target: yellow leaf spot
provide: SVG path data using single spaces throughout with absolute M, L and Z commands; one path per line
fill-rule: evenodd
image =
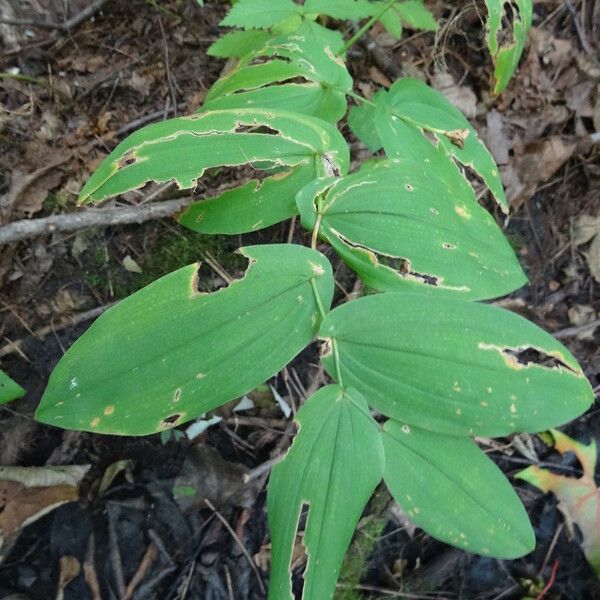
M 107 406 L 104 411 L 104 415 L 106 416 L 110 416 L 115 412 L 115 408 L 112 404 L 111 406 Z
M 96 428 L 100 424 L 101 420 L 99 417 L 95 417 L 90 423 L 91 427 Z
M 455 206 L 455 211 L 461 218 L 466 219 L 470 219 L 471 215 L 464 207 L 460 206 Z

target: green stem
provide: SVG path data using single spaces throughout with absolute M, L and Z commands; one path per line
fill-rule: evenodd
M 371 101 L 357 93 L 352 90 L 351 90 L 347 92 L 347 95 L 360 102 L 374 107 L 377 105 Z
M 338 56 L 346 53 L 349 48 L 366 32 L 371 28 L 374 23 L 394 5 L 397 0 L 388 0 L 388 1 L 380 12 L 370 18 L 350 39 L 346 42 L 344 46 L 337 54 Z
M 326 315 L 322 302 L 320 295 L 317 288 L 314 276 L 310 281 L 313 291 L 317 305 L 318 309 L 322 319 L 324 319 Z
M 25 75 L 6 72 L 2 72 L 0 75 L 0 79 L 11 79 L 39 85 L 43 84 L 45 82 L 41 79 L 32 77 Z

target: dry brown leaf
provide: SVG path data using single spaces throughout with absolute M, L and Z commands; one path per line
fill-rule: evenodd
M 432 77 L 432 86 L 438 90 L 469 119 L 476 117 L 477 113 L 477 97 L 470 87 L 457 85 L 452 75 L 448 73 L 438 73 Z
M 22 529 L 40 518 L 60 505 L 77 500 L 79 496 L 79 485 L 90 467 L 89 465 L 77 465 L 75 466 L 49 467 L 0 467 L 0 564 L 7 555 Z
M 516 211 L 524 202 L 534 195 L 539 185 L 548 181 L 564 164 L 572 155 L 576 147 L 575 143 L 567 143 L 559 136 L 553 136 L 528 144 L 525 148 L 523 154 L 516 157 L 514 173 L 510 173 L 510 179 L 504 182 L 507 187 L 507 194 L 512 209 Z
M 584 214 L 577 217 L 573 224 L 573 235 L 572 242 L 578 246 L 587 243 L 594 237 L 600 233 L 600 216 L 595 217 L 587 214 Z
M 79 560 L 73 556 L 65 555 L 60 558 L 60 571 L 58 587 L 56 596 L 56 600 L 63 600 L 64 596 L 64 591 L 70 582 L 77 578 L 81 570 L 81 566 Z
M 589 248 L 588 252 L 586 254 L 586 258 L 590 272 L 594 279 L 600 284 L 600 235 L 596 235 L 592 241 Z

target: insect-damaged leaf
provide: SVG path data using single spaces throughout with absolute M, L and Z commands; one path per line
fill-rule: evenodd
M 275 38 L 255 52 L 244 57 L 235 69 L 217 81 L 209 91 L 202 110 L 259 107 L 263 109 L 283 107 L 288 111 L 314 116 L 332 122 L 337 122 L 346 113 L 346 95 L 352 86 L 352 80 L 342 60 L 336 57 L 333 49 L 326 45 L 315 43 L 303 35 L 295 34 L 284 38 Z
M 452 105 L 443 95 L 420 81 L 412 78 L 406 78 L 395 82 L 387 93 L 382 93 L 378 98 L 377 106 L 381 117 L 376 119 L 377 131 L 387 155 L 391 158 L 402 156 L 408 150 L 399 143 L 401 138 L 391 132 L 398 120 L 432 134 L 450 162 L 454 160 L 474 170 L 485 183 L 504 212 L 508 213 L 508 206 L 497 167 L 491 155 L 485 146 L 479 139 L 475 130 L 457 108 Z
M 0 404 L 4 404 L 21 397 L 25 394 L 25 391 L 15 382 L 2 371 L 0 369 Z
M 239 27 L 245 29 L 258 29 L 271 27 L 291 18 L 296 17 L 300 18 L 302 11 L 302 7 L 291 0 L 239 0 L 232 8 L 224 19 L 220 23 L 221 26 Z
M 577 524 L 582 534 L 582 548 L 588 561 L 598 575 L 600 575 L 600 491 L 597 487 L 594 479 L 597 456 L 596 442 L 592 439 L 589 445 L 584 445 L 556 430 L 551 430 L 556 443 L 555 448 L 561 455 L 572 451 L 583 468 L 583 476 L 579 478 L 565 477 L 534 465 L 518 473 L 516 477 L 528 482 L 544 492 L 553 492 L 560 502 L 559 506 L 569 522 Z
M 471 552 L 502 558 L 514 558 L 527 554 L 534 548 L 535 538 L 525 510 L 516 493 L 502 472 L 469 438 L 444 435 L 427 431 L 395 421 L 387 421 L 384 427 L 383 443 L 385 454 L 385 482 L 393 496 L 418 526 L 437 539 Z
M 332 599 L 344 556 L 364 507 L 383 474 L 383 451 L 378 424 L 370 417 L 365 399 L 355 390 L 332 385 L 320 389 L 302 407 L 297 416 L 300 429 L 284 461 L 274 468 L 269 482 L 268 499 L 268 511 L 272 542 L 272 559 L 269 598 L 276 600 L 292 599 L 290 575 L 290 567 L 298 522 L 303 505 L 308 505 L 308 514 L 303 540 L 308 558 L 305 573 L 303 599 Z
M 219 196 L 225 212 L 232 204 L 245 203 L 244 220 L 233 216 L 234 223 L 228 221 L 226 212 L 222 213 L 222 233 L 249 231 L 260 221 L 261 228 L 296 214 L 294 195 L 297 190 L 278 190 L 278 183 L 285 182 L 289 186 L 289 175 L 300 187 L 315 177 L 337 172 L 346 173 L 348 164 L 348 147 L 335 127 L 321 120 L 285 111 L 236 109 L 213 111 L 170 120 L 143 128 L 118 145 L 99 167 L 82 190 L 80 198 L 81 202 L 95 202 L 142 186 L 149 181 L 162 182 L 175 180 L 181 189 L 193 188 L 206 169 L 214 167 L 248 165 L 266 176 L 260 183 L 256 180 Z M 191 208 L 193 219 L 183 216 L 182 223 L 202 233 L 202 204 Z
M 486 41 L 494 64 L 494 79 L 493 94 L 499 94 L 505 90 L 516 69 L 527 39 L 527 35 L 532 23 L 533 9 L 531 0 L 485 0 L 488 13 Z
M 406 159 L 395 161 L 383 161 L 365 171 L 336 180 L 317 181 L 298 193 L 297 202 L 304 226 L 311 230 L 318 226 L 320 235 L 330 243 L 347 263 L 369 286 L 381 291 L 433 290 L 469 299 L 486 299 L 504 295 L 523 285 L 526 279 L 508 242 L 492 217 L 474 201 L 469 187 L 461 196 L 460 189 L 450 187 L 431 170 L 412 160 Z
M 70 348 L 53 372 L 36 416 L 38 420 L 61 427 L 105 433 L 144 435 L 177 425 L 244 394 L 280 370 L 313 339 L 319 322 L 319 312 L 313 289 L 318 291 L 326 311 L 332 299 L 333 281 L 329 262 L 318 252 L 296 245 L 273 245 L 243 248 L 242 252 L 251 262 L 245 277 L 212 294 L 198 293 L 197 288 L 198 266 L 190 265 L 163 277 L 110 309 Z
M 520 316 L 497 307 L 418 293 L 385 293 L 355 300 L 337 308 L 327 315 L 321 327 L 319 338 L 338 341 L 336 345 L 327 342 L 323 362 L 330 375 L 336 379 L 336 363 L 338 358 L 343 383 L 359 390 L 370 404 L 385 415 L 428 430 L 457 435 L 503 436 L 517 431 L 534 432 L 574 419 L 589 407 L 594 397 L 591 387 L 573 356 L 554 338 Z

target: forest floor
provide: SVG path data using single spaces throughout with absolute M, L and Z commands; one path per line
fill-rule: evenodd
M 78 500 L 50 511 L 54 496 L 13 496 L 0 471 L 0 600 L 82 600 L 103 598 L 241 600 L 266 598 L 270 550 L 264 501 L 269 460 L 287 448 L 292 430 L 278 403 L 297 408 L 323 375 L 314 367 L 316 349 L 306 351 L 241 407 L 238 400 L 215 412 L 222 419 L 198 435 L 187 434 L 187 424 L 165 436 L 115 437 L 63 431 L 37 423 L 31 418 L 53 368 L 64 352 L 108 306 L 166 273 L 200 259 L 213 266 L 206 272 L 210 287 L 221 284 L 221 274 L 240 275 L 232 251 L 245 243 L 303 240 L 303 233 L 286 222 L 255 234 L 229 238 L 193 235 L 168 219 L 51 234 L 0 246 L 0 366 L 28 391 L 26 398 L 0 408 L 0 465 L 17 467 L 87 465 Z M 600 1 L 535 1 L 534 25 L 516 77 L 499 99 L 490 97 L 491 62 L 485 48 L 480 13 L 473 2 L 429 1 L 441 25 L 438 33 L 406 32 L 399 43 L 377 28 L 371 34 L 380 51 L 376 56 L 357 45 L 350 53 L 349 66 L 361 94 L 369 97 L 400 74 L 419 77 L 446 93 L 472 121 L 498 161 L 513 211 L 509 221 L 500 220 L 528 275 L 531 284 L 499 302 L 557 335 L 579 360 L 597 393 L 600 381 Z M 227 5 L 209 0 L 203 9 L 193 0 L 106 2 L 102 9 L 67 32 L 43 27 L 0 24 L 0 224 L 76 212 L 77 192 L 103 157 L 127 134 L 144 124 L 195 110 L 226 64 L 206 55 L 206 48 L 221 34 L 218 25 Z M 536 530 L 535 552 L 514 562 L 483 558 L 446 546 L 414 528 L 383 489 L 378 491 L 364 513 L 341 576 L 337 599 L 384 598 L 495 600 L 538 598 L 574 600 L 600 598 L 600 584 L 581 551 L 581 532 L 564 520 L 554 498 L 511 478 L 518 470 L 540 461 L 554 463 L 558 471 L 577 477 L 582 469 L 571 454 L 561 457 L 536 436 L 521 435 L 501 440 L 478 440 L 515 485 Z M 62 23 L 90 4 L 90 0 L 0 0 L 0 16 Z M 600 438 L 600 411 L 595 407 L 564 430 L 583 442 Z M 359 289 L 345 266 L 336 264 L 336 278 L 347 294 Z M 200 194 L 228 185 L 228 172 L 215 172 Z M 136 191 L 107 206 L 140 205 L 149 195 Z M 293 563 L 299 584 L 305 560 L 299 540 Z M 17 509 L 36 503 L 30 522 Z M 352 140 L 353 157 L 364 154 L 364 147 Z M 354 140 L 344 122 L 342 132 Z

